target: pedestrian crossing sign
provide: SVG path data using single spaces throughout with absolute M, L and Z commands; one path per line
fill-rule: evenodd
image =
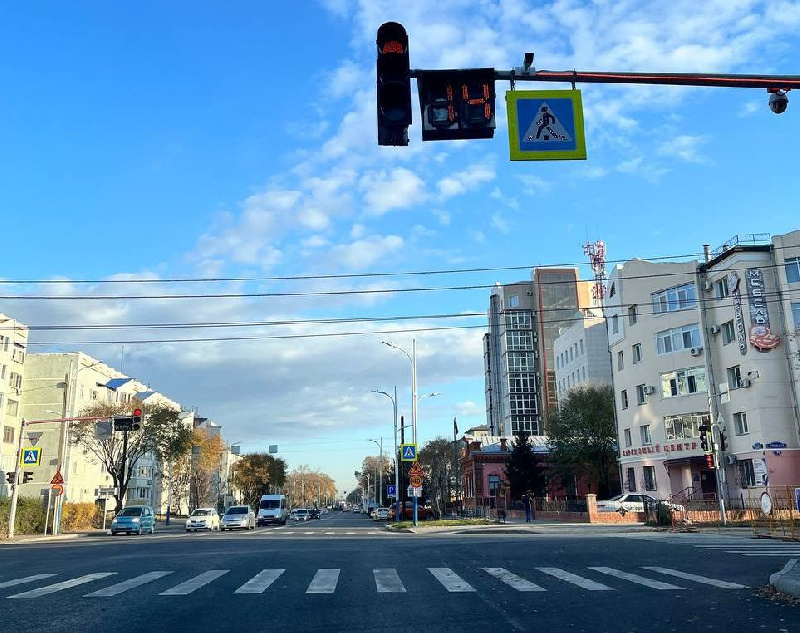
M 417 448 L 416 444 L 400 444 L 401 457 L 401 461 L 408 461 L 412 462 L 416 461 L 417 457 Z
M 22 449 L 22 452 L 20 462 L 22 466 L 39 466 L 41 461 L 41 455 L 42 447 L 27 447 Z
M 510 155 L 511 160 L 582 160 L 587 158 L 586 151 L 581 94 L 579 90 L 547 90 L 545 91 L 510 91 L 506 93 L 508 116 Z

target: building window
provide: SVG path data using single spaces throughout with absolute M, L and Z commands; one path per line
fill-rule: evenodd
M 657 341 L 657 353 L 660 355 L 701 346 L 701 339 L 699 329 L 697 323 L 658 332 L 656 335 Z
M 624 432 L 624 438 L 625 446 L 626 448 L 631 447 L 632 443 L 631 430 L 629 429 L 625 429 Z
M 514 374 L 509 377 L 509 389 L 510 393 L 528 393 L 536 391 L 536 383 L 534 374 L 527 373 L 529 374 Z
M 21 390 L 22 384 L 22 376 L 15 372 L 11 372 L 9 378 L 9 385 L 12 389 Z
M 658 314 L 693 308 L 696 304 L 696 292 L 694 283 L 688 283 L 651 294 L 654 314 Z
M 636 344 L 632 346 L 632 361 L 635 365 L 642 361 L 642 357 L 641 344 Z
M 3 426 L 3 441 L 7 443 L 14 443 L 15 428 L 11 426 Z
M 12 360 L 21 364 L 24 363 L 25 357 L 25 350 L 24 346 L 18 343 L 15 343 L 12 353 Z
M 509 372 L 530 372 L 534 370 L 534 358 L 532 353 L 528 352 L 508 352 L 508 366 Z
M 617 362 L 618 370 L 623 370 L 624 368 L 624 362 L 623 351 L 618 351 L 617 358 Z
M 716 298 L 721 299 L 727 298 L 730 294 L 728 284 L 727 276 L 723 276 L 722 278 L 715 282 Z
M 635 474 L 634 468 L 627 468 L 626 473 L 626 486 L 628 490 L 632 492 L 636 491 L 636 487 Z
M 1 346 L 4 352 L 8 352 L 10 339 L 8 337 L 0 335 L 0 348 Z
M 667 440 L 675 440 L 697 438 L 699 437 L 699 426 L 703 425 L 710 426 L 710 416 L 706 413 L 697 413 L 693 414 L 689 414 L 670 416 L 664 417 L 665 432 Z
M 628 400 L 627 390 L 622 390 L 621 393 L 621 403 L 622 409 L 627 409 L 629 405 Z
M 643 425 L 640 427 L 641 443 L 644 446 L 650 445 L 652 442 L 650 430 L 650 425 Z
M 696 367 L 698 368 L 684 369 L 669 372 L 661 375 L 662 389 L 662 396 L 665 398 L 688 395 L 707 391 L 705 367 Z
M 0 367 L 0 380 L 5 380 L 6 378 L 8 366 L 7 365 L 3 365 L 1 366 Z
M 617 333 L 619 332 L 619 324 L 618 315 L 613 315 L 612 318 L 612 333 L 616 334 Z
M 745 412 L 734 413 L 733 417 L 736 435 L 745 435 L 749 433 L 749 429 L 747 421 L 747 417 Z
M 572 362 L 574 358 L 573 354 L 573 350 L 571 346 L 568 352 L 569 361 Z
M 584 341 L 582 338 L 579 342 L 580 346 L 580 352 L 581 356 L 583 356 L 585 352 L 584 351 Z M 800 308 L 800 304 L 796 304 L 798 305 L 798 308 Z
M 738 389 L 742 387 L 741 370 L 739 365 L 735 365 L 737 366 L 730 367 L 726 369 L 729 390 L 733 390 Z
M 533 346 L 532 331 L 506 331 L 506 345 L 508 350 L 530 350 Z
M 723 323 L 721 327 L 722 333 L 723 345 L 727 345 L 736 340 L 736 332 L 733 320 Z
M 746 459 L 737 461 L 737 466 L 740 483 L 741 488 L 752 487 L 756 485 L 756 479 L 752 459 Z
M 511 308 L 518 308 L 519 306 L 519 299 L 518 295 L 510 295 L 508 301 L 508 307 Z
M 788 282 L 793 283 L 800 282 L 800 257 L 796 257 L 794 258 L 786 259 L 785 264 L 785 269 L 787 277 Z
M 800 329 L 800 302 L 795 303 L 791 303 L 794 325 L 796 329 Z
M 524 311 L 520 311 L 506 314 L 506 324 L 509 329 L 524 329 L 531 330 L 531 313 Z
M 638 310 L 637 305 L 633 305 L 628 308 L 628 313 L 629 325 L 636 324 L 638 319 Z
M 656 487 L 655 466 L 643 466 L 643 476 L 644 486 L 645 490 L 652 491 L 657 489 Z
M 643 405 L 646 401 L 646 384 L 636 385 L 637 403 L 639 405 Z
M 531 394 L 510 394 L 509 399 L 510 409 L 511 415 L 532 414 L 538 413 L 535 397 Z
M 18 414 L 19 402 L 11 399 L 7 399 L 6 406 L 6 414 L 15 418 Z

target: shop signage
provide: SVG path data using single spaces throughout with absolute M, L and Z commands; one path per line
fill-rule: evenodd
M 738 275 L 734 270 L 728 273 L 728 285 L 733 302 L 734 310 L 734 321 L 739 349 L 741 355 L 746 355 L 747 351 L 747 335 L 744 323 L 741 294 L 740 289 L 740 279 Z
M 690 442 L 676 442 L 662 445 L 658 444 L 636 448 L 624 449 L 621 455 L 626 456 L 644 455 L 660 453 L 671 453 L 687 451 L 697 451 L 700 445 L 695 441 Z
M 750 312 L 751 324 L 749 334 L 750 344 L 760 352 L 768 352 L 778 346 L 781 341 L 780 337 L 772 333 L 770 329 L 770 321 L 763 274 L 761 268 L 749 268 L 746 272 L 746 281 Z

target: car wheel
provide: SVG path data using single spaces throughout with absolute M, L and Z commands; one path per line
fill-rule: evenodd
M 140 525 L 136 532 L 137 535 L 141 536 L 143 532 L 142 529 L 141 525 Z
M 188 533 L 192 531 L 191 530 L 187 528 L 185 531 Z
M 114 536 L 118 535 L 117 534 L 117 532 L 113 531 L 111 531 L 111 535 Z
M 150 535 L 156 534 L 155 533 L 155 525 L 152 525 L 150 529 Z

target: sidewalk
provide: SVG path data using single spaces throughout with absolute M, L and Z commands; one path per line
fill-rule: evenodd
M 777 589 L 800 599 L 800 559 L 790 559 L 781 571 L 770 576 L 770 584 Z
M 0 546 L 5 545 L 57 542 L 72 540 L 85 537 L 101 537 L 110 535 L 110 529 L 104 530 L 98 529 L 64 533 L 58 535 L 30 534 L 19 534 L 11 539 L 7 539 L 4 535 L 0 535 Z M 164 525 L 162 521 L 156 524 L 156 533 L 171 533 L 185 530 L 185 518 L 183 519 L 171 519 L 169 526 Z

